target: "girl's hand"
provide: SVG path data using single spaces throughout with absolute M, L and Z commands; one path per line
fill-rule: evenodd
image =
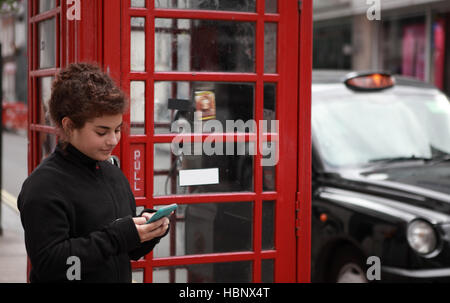
M 146 224 L 147 220 L 151 218 L 152 214 L 147 213 L 143 213 L 141 217 L 137 217 L 133 219 L 141 241 L 141 243 L 145 242 L 164 235 L 168 228 L 169 223 L 169 219 L 166 217 L 160 219 L 152 223 Z

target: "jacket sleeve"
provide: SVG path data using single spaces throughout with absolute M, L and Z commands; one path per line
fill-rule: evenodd
M 21 219 L 25 232 L 25 242 L 27 250 L 34 272 L 41 281 L 63 281 L 67 279 L 67 271 L 71 264 L 67 261 L 72 255 L 80 258 L 81 280 L 83 280 L 83 274 L 87 274 L 93 271 L 98 271 L 98 265 L 111 256 L 129 252 L 139 246 L 139 236 L 131 216 L 115 220 L 98 230 L 80 238 L 70 238 L 70 219 L 68 215 L 70 211 L 67 203 L 62 199 L 55 196 L 46 195 L 47 191 L 43 190 L 36 192 L 36 189 L 25 194 L 21 193 L 18 198 Z
M 170 229 L 170 223 L 168 227 L 168 228 L 164 235 L 145 242 L 140 244 L 140 246 L 133 250 L 129 252 L 130 259 L 135 260 L 137 260 L 149 253 L 153 250 L 155 246 L 159 243 L 161 239 L 167 235 Z M 157 211 L 153 209 L 144 209 L 140 214 L 139 216 L 142 216 L 142 213 L 146 212 L 151 213 L 153 213 Z

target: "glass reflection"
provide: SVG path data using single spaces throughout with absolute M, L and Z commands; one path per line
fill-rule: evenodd
M 253 202 L 229 202 L 225 203 L 208 203 L 181 205 L 180 204 L 175 214 L 171 216 L 171 230 L 169 235 L 163 238 L 153 251 L 155 258 L 174 256 L 245 251 L 252 251 L 253 241 Z
M 276 129 L 272 129 L 273 123 L 271 122 L 276 120 L 276 84 L 272 83 L 265 83 L 264 86 L 264 109 L 263 120 L 267 121 L 267 132 L 276 132 Z
M 39 13 L 42 13 L 52 9 L 55 8 L 55 0 L 39 0 Z
M 38 24 L 38 31 L 39 35 L 38 39 L 39 43 L 39 68 L 48 68 L 55 67 L 56 57 L 55 58 L 56 50 L 56 44 L 55 37 L 56 39 L 55 24 L 55 19 L 54 18 L 47 20 L 43 21 Z
M 264 283 L 273 283 L 274 281 L 274 260 L 272 259 L 263 259 L 261 262 L 261 282 Z
M 51 125 L 51 121 L 50 116 L 48 104 L 51 96 L 51 88 L 53 80 L 53 77 L 42 77 L 38 79 L 38 83 L 40 95 L 40 107 L 39 124 L 44 125 Z
M 132 135 L 141 134 L 145 134 L 145 81 L 130 81 L 130 120 L 131 128 L 130 132 Z
M 145 4 L 146 0 L 131 0 L 131 7 L 144 8 L 145 8 Z
M 145 71 L 145 48 L 146 50 L 145 43 L 145 18 L 139 17 L 132 17 L 131 20 L 130 50 L 130 67 L 131 71 Z
M 271 250 L 275 248 L 274 241 L 274 235 L 275 205 L 275 201 L 263 201 L 262 206 L 262 250 Z
M 132 272 L 132 283 L 143 283 L 144 281 L 144 269 L 140 268 L 141 269 L 133 269 Z
M 41 161 L 48 157 L 51 153 L 52 154 L 57 145 L 56 136 L 52 134 L 42 132 L 38 134 L 38 146 L 40 146 L 41 160 Z
M 214 263 L 177 266 L 169 267 L 160 267 L 154 268 L 153 275 L 153 281 L 157 283 L 248 283 L 252 282 L 252 261 L 240 261 L 238 262 Z
M 255 24 L 250 22 L 243 22 L 208 20 L 165 19 L 157 18 L 155 21 L 155 71 L 187 71 L 240 72 L 255 72 Z
M 277 71 L 277 23 L 265 23 L 264 48 L 264 73 L 276 73 Z
M 277 13 L 278 11 L 278 0 L 265 0 L 265 12 L 268 13 Z
M 187 9 L 204 10 L 236 11 L 249 12 L 255 12 L 256 6 L 256 0 L 191 0 L 183 0 L 179 1 L 167 0 L 155 0 L 155 8 Z
M 169 133 L 171 128 L 171 123 L 175 121 L 189 125 L 191 132 L 195 132 L 194 120 L 200 118 L 193 113 L 197 110 L 202 111 L 202 98 L 207 97 L 211 102 L 205 114 L 200 117 L 202 118 L 209 114 L 213 115 L 215 119 L 222 125 L 224 132 L 226 131 L 227 120 L 234 121 L 241 120 L 244 122 L 254 119 L 254 84 L 248 83 L 199 82 L 155 82 L 155 99 L 154 103 L 155 123 L 155 133 Z M 178 99 L 171 103 L 169 107 L 169 99 Z
M 234 192 L 253 191 L 253 157 L 249 152 L 249 143 L 236 144 L 231 142 L 222 145 L 223 149 L 234 147 L 233 155 L 219 155 L 215 154 L 210 156 L 204 155 L 185 155 L 175 156 L 171 148 L 171 144 L 155 144 L 154 153 L 154 168 L 155 172 L 154 183 L 154 196 L 159 196 L 179 194 L 191 194 L 221 192 Z M 218 174 L 219 184 L 182 186 L 179 185 L 179 170 L 206 169 L 208 168 L 218 168 Z M 196 148 L 193 142 L 191 148 Z

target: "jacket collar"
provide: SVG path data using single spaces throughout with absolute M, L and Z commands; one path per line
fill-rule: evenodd
M 90 169 L 94 170 L 99 167 L 98 166 L 98 161 L 93 159 L 83 153 L 73 146 L 72 144 L 68 143 L 64 149 L 64 146 L 60 143 L 59 143 L 56 148 L 56 152 L 60 154 L 65 158 L 72 162 L 74 162 L 78 164 L 82 164 L 82 165 L 87 167 Z

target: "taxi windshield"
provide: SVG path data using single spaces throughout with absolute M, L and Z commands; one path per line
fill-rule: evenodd
M 312 128 L 315 145 L 325 163 L 334 167 L 364 166 L 382 159 L 429 159 L 450 153 L 450 104 L 448 99 L 436 90 L 399 87 L 376 93 L 356 93 L 349 90 L 339 89 L 332 89 L 327 92 L 313 90 L 312 115 Z

